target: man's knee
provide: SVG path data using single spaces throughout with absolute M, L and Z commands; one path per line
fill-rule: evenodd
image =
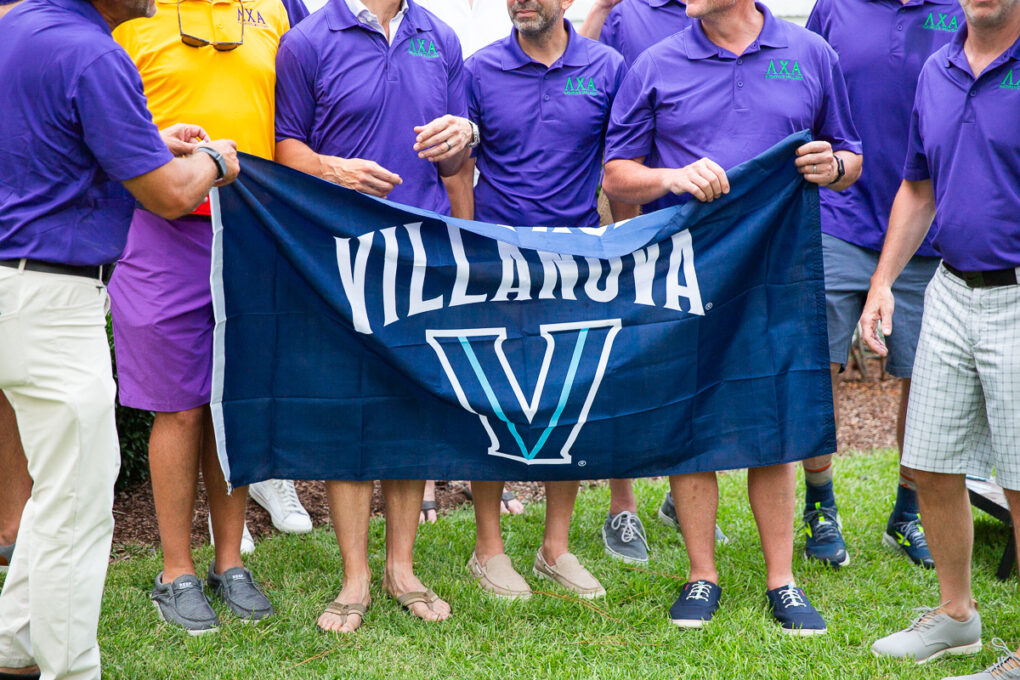
M 164 428 L 173 430 L 179 432 L 194 432 L 200 430 L 204 424 L 206 406 L 202 406 L 178 412 L 157 412 L 154 417 L 154 428 Z

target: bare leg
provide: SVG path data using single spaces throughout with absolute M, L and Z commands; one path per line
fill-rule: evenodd
M 388 480 L 382 482 L 385 499 L 386 523 L 386 569 L 384 585 L 394 596 L 427 589 L 413 572 L 413 553 L 424 486 L 424 480 Z M 430 604 L 417 603 L 410 606 L 410 612 L 422 619 L 431 621 L 447 619 L 452 611 L 449 604 L 439 599 Z
M 152 486 L 161 544 L 164 554 L 163 582 L 168 584 L 183 574 L 195 574 L 191 553 L 191 528 L 193 519 L 200 455 L 203 440 L 204 406 L 180 412 L 155 414 L 149 445 L 149 458 Z
M 609 513 L 615 515 L 625 511 L 637 514 L 636 498 L 633 489 L 633 480 L 629 479 L 609 479 L 609 486 L 611 495 Z
M 368 538 L 373 482 L 326 481 L 326 488 L 330 515 L 341 554 L 343 574 L 343 586 L 335 601 L 339 603 L 362 603 L 367 606 L 370 602 L 369 590 L 371 579 L 371 573 L 368 562 Z M 323 613 L 318 620 L 318 626 L 327 631 L 352 632 L 361 626 L 362 618 L 357 614 L 352 614 L 347 617 L 346 623 L 342 624 L 339 616 Z
M 201 463 L 215 538 L 215 573 L 221 574 L 228 569 L 243 566 L 240 551 L 247 501 L 248 486 L 233 489 L 231 494 L 227 495 L 227 485 L 218 459 L 215 437 L 209 407 L 204 407 L 204 421 L 202 455 Z
M 748 496 L 761 539 L 766 571 L 766 585 L 769 590 L 783 586 L 794 581 L 792 570 L 793 538 L 793 525 L 795 506 L 795 466 L 791 463 L 748 469 Z
M 964 475 L 931 473 L 914 469 L 913 476 L 916 481 L 921 511 L 925 519 L 925 533 L 935 565 L 940 587 L 940 601 L 948 603 L 942 608 L 948 615 L 960 621 L 967 621 L 977 607 L 971 591 L 971 565 L 973 542 L 973 521 Z
M 559 557 L 565 553 L 569 552 L 568 540 L 571 517 L 574 509 L 580 482 L 574 481 L 545 482 L 547 508 L 546 509 L 546 522 L 543 543 L 541 549 L 547 564 L 555 564 Z
M 897 443 L 902 456 L 904 440 L 906 414 L 908 408 L 911 380 L 907 378 L 901 380 L 901 393 L 897 421 Z M 899 485 L 916 492 L 916 484 L 911 470 L 901 465 L 899 472 L 900 476 Z
M 502 481 L 473 481 L 471 485 L 474 499 L 474 506 L 476 521 L 476 539 L 475 554 L 480 564 L 484 566 L 494 556 L 505 552 L 501 534 L 500 517 L 501 496 L 504 485 Z
M 1017 548 L 1018 555 L 1020 555 L 1020 491 L 1004 489 L 1011 512 L 1013 526 L 1014 536 L 1017 541 L 1018 550 Z
M 821 485 L 831 481 L 833 453 L 829 453 L 807 459 L 802 461 L 808 484 Z M 838 396 L 838 386 L 841 379 L 840 364 L 830 363 L 830 369 L 832 396 L 834 412 L 834 419 L 838 428 L 839 419 Z M 818 471 L 823 474 L 814 480 L 811 479 L 813 471 Z M 902 430 L 900 439 L 902 443 Z
M 22 447 L 14 411 L 4 395 L 0 391 L 0 544 L 9 545 L 15 543 L 23 509 L 31 493 L 32 481 L 28 472 L 26 456 Z
M 438 518 L 437 512 L 434 508 L 429 510 L 421 510 L 419 514 L 419 524 L 426 523 L 435 523 Z M 435 488 L 436 484 L 435 480 L 427 480 L 425 483 L 423 498 L 423 503 L 426 501 L 435 501 Z
M 715 538 L 715 526 L 718 503 L 718 485 L 715 472 L 707 472 L 670 476 L 670 484 L 678 520 L 690 561 L 689 581 L 706 580 L 718 585 L 719 579 L 714 560 Z

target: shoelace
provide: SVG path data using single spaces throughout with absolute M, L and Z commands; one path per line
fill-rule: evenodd
M 993 638 L 992 645 L 997 649 L 1005 653 L 1005 656 L 1001 657 L 991 666 L 986 671 L 995 678 L 1004 677 L 1007 672 L 1020 668 L 1020 657 L 1000 638 Z
M 709 583 L 702 581 L 696 581 L 691 587 L 685 599 L 688 600 L 698 600 L 709 601 L 709 595 L 711 591 L 711 586 Z
M 640 530 L 637 515 L 628 511 L 623 511 L 612 518 L 610 525 L 613 531 L 619 531 L 621 539 L 624 543 L 630 543 L 636 538 L 640 539 L 647 549 L 647 542 Z
M 814 509 L 805 512 L 803 520 L 804 522 L 804 531 L 807 535 L 817 539 L 822 539 L 839 535 L 838 520 L 838 510 L 833 507 L 819 506 Z
M 279 498 L 283 506 L 285 515 L 298 514 L 305 514 L 305 510 L 301 504 L 296 494 L 296 491 L 291 483 L 286 480 L 273 479 L 271 483 Z
M 779 594 L 785 608 L 796 607 L 805 607 L 807 606 L 802 593 L 799 588 L 792 585 L 788 585 L 780 590 Z
M 920 516 L 915 519 L 902 523 L 897 526 L 897 530 L 901 533 L 903 537 L 909 544 L 916 548 L 927 548 L 927 543 L 923 528 L 920 522 Z
M 918 607 L 914 609 L 920 613 L 905 630 L 909 631 L 916 630 L 924 630 L 933 626 L 935 622 L 935 618 L 942 607 L 949 603 L 949 600 L 934 608 L 928 607 Z

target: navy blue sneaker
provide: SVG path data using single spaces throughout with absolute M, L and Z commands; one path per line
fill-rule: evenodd
M 850 559 L 841 531 L 841 523 L 836 505 L 825 505 L 816 501 L 812 506 L 806 506 L 803 517 L 803 531 L 806 535 L 805 546 L 805 557 L 818 560 L 836 568 L 849 565 Z
M 791 583 L 766 592 L 770 610 L 773 616 L 781 625 L 781 631 L 786 634 L 801 636 L 821 635 L 827 632 L 826 624 L 821 616 L 808 600 L 803 590 Z
M 921 520 L 919 515 L 904 515 L 899 517 L 891 516 L 882 540 L 883 545 L 895 551 L 904 553 L 914 564 L 927 569 L 934 568 L 934 562 L 928 547 Z
M 681 594 L 671 607 L 669 612 L 672 623 L 683 628 L 702 628 L 706 622 L 710 621 L 718 606 L 721 593 L 721 587 L 707 580 L 699 580 L 685 583 Z

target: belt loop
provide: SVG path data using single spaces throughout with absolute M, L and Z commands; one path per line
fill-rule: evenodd
M 27 258 L 22 258 L 19 260 L 19 264 L 18 269 L 19 273 L 24 273 L 26 266 L 28 261 Z
M 99 271 L 99 279 L 100 283 L 104 283 L 104 276 L 106 265 L 99 265 L 98 269 Z

